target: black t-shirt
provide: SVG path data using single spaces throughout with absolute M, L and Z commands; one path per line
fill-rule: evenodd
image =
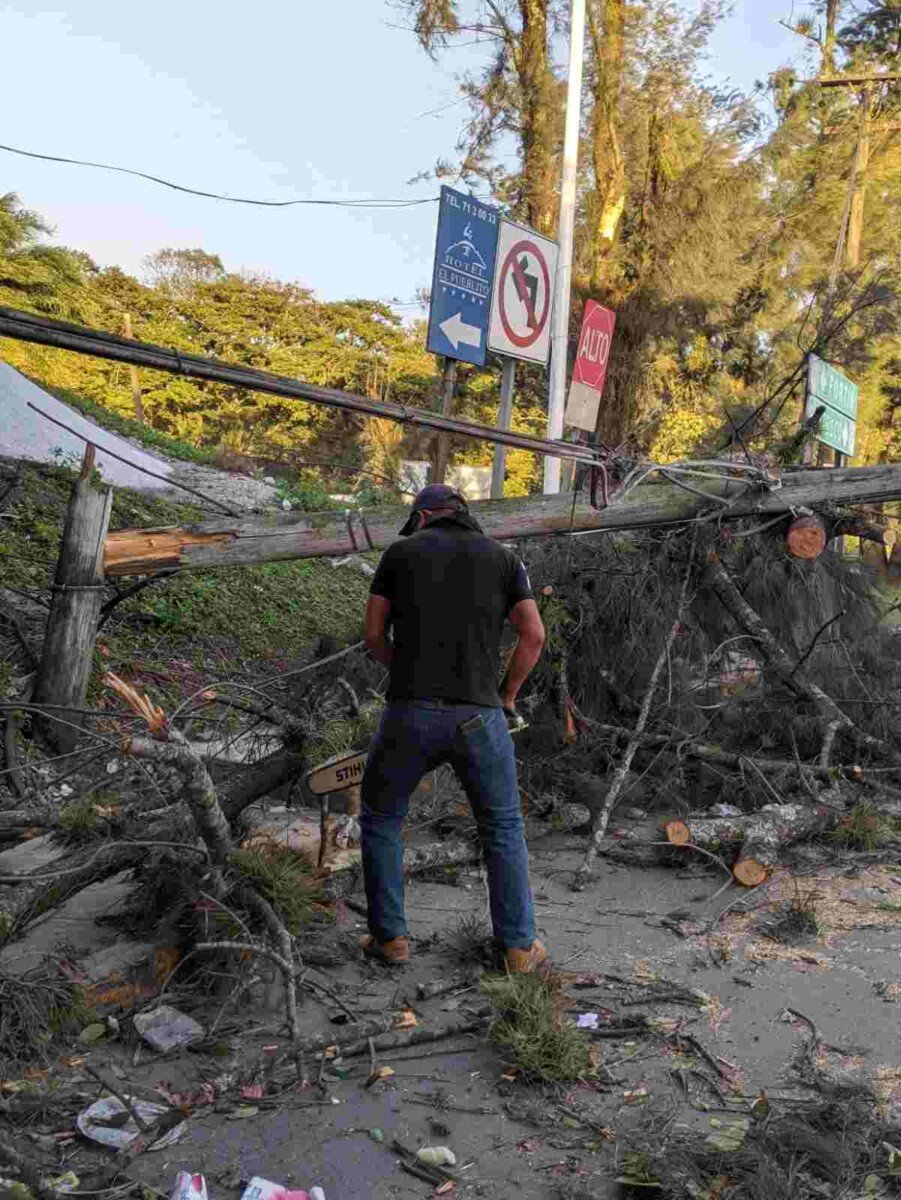
M 395 649 L 390 671 L 388 700 L 435 699 L 500 708 L 498 681 L 500 645 L 503 625 L 514 604 L 532 597 L 527 571 L 517 556 L 494 540 L 448 517 L 439 519 L 413 535 L 390 545 L 383 555 L 369 591 L 390 601 L 390 622 Z

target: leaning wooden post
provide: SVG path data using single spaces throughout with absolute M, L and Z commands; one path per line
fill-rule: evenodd
M 86 448 L 80 474 L 74 485 L 67 512 L 53 590 L 53 595 L 34 695 L 34 703 L 61 706 L 59 721 L 45 715 L 39 722 L 43 733 L 60 752 L 72 751 L 77 743 L 82 716 L 75 710 L 83 708 L 90 674 L 102 597 L 104 545 L 110 517 L 112 488 L 94 483 L 92 479 L 96 449 L 90 443 Z

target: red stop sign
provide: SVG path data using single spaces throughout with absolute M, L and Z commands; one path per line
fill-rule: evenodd
M 585 302 L 583 321 L 572 379 L 599 393 L 603 391 L 616 317 L 615 312 L 590 299 Z

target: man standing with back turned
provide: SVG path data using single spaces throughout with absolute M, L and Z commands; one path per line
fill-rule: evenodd
M 507 969 L 517 974 L 534 970 L 548 957 L 545 948 L 537 941 L 514 753 L 506 717 L 515 717 L 516 696 L 540 654 L 546 636 L 524 565 L 514 554 L 483 533 L 461 494 L 446 485 L 430 485 L 418 493 L 399 540 L 386 549 L 372 583 L 365 621 L 366 643 L 373 656 L 390 667 L 388 703 L 368 757 L 362 785 L 362 849 L 370 934 L 362 940 L 364 951 L 388 963 L 406 963 L 410 955 L 404 911 L 402 826 L 410 796 L 423 775 L 446 761 L 454 766 L 472 806 L 487 866 L 494 937 L 503 950 Z M 519 636 L 500 689 L 497 682 L 501 633 L 508 618 Z

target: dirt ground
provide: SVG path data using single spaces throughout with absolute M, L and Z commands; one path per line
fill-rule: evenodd
M 432 1194 L 433 1186 L 402 1171 L 390 1144 L 396 1135 L 409 1149 L 446 1144 L 458 1156 L 458 1197 L 622 1196 L 615 1180 L 630 1145 L 651 1143 L 684 1126 L 714 1135 L 765 1090 L 774 1107 L 811 1096 L 804 1067 L 813 1062 L 824 1078 L 872 1083 L 887 1115 L 901 1098 L 901 1059 L 895 999 L 901 990 L 901 865 L 813 863 L 806 875 L 781 871 L 757 894 L 722 889 L 724 874 L 708 866 L 641 868 L 600 859 L 593 882 L 578 895 L 567 887 L 585 844 L 572 834 L 555 832 L 532 839 L 533 883 L 541 934 L 569 979 L 570 1014 L 597 1013 L 601 1065 L 596 1081 L 542 1088 L 504 1079 L 505 1057 L 483 1031 L 376 1056 L 394 1075 L 367 1088 L 370 1066 L 366 1056 L 326 1063 L 318 1086 L 284 1095 L 271 1108 L 245 1101 L 197 1108 L 176 1145 L 140 1156 L 130 1173 L 156 1194 L 168 1194 L 179 1170 L 204 1173 L 212 1200 L 235 1200 L 254 1174 L 298 1189 L 320 1184 L 329 1200 Z M 474 986 L 419 1001 L 416 985 L 448 978 L 462 966 L 451 947 L 462 926 L 486 915 L 485 883 L 475 868 L 449 883 L 412 880 L 406 893 L 415 960 L 408 968 L 390 970 L 363 960 L 352 948 L 364 919 L 343 903 L 326 937 L 337 963 L 319 974 L 360 1021 L 412 1007 L 421 1028 L 438 1027 L 485 1003 Z M 217 1054 L 182 1051 L 159 1062 L 152 1051 L 114 1040 L 90 1049 L 90 1063 L 135 1088 L 192 1091 L 238 1064 L 258 1066 L 268 1045 L 280 1044 L 281 1004 L 275 987 L 265 1003 L 258 992 L 219 1019 Z M 778 941 L 771 925 L 798 888 L 817 909 L 819 933 Z M 305 1034 L 342 1039 L 339 1008 L 307 996 L 300 1014 Z M 223 1000 L 181 994 L 175 985 L 170 999 L 211 1028 Z M 97 1157 L 76 1140 L 60 1151 L 60 1168 L 78 1170 Z M 636 1018 L 648 1019 L 633 1035 L 602 1036 Z M 58 932 L 79 919 L 63 912 Z

